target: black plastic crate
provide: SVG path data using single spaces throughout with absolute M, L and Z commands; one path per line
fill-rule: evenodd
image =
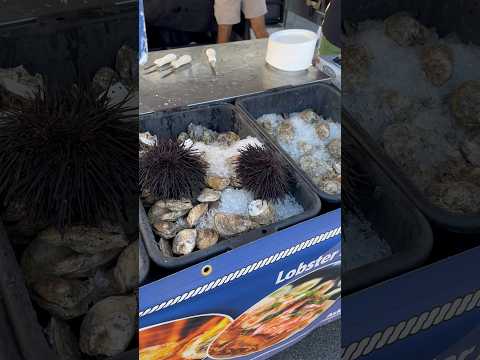
M 291 193 L 305 210 L 303 213 L 268 226 L 264 226 L 218 242 L 217 244 L 207 249 L 195 251 L 188 255 L 180 257 L 173 257 L 168 255 L 167 249 L 156 241 L 144 207 L 140 200 L 139 213 L 139 226 L 146 249 L 154 263 L 165 269 L 176 270 L 190 266 L 260 238 L 309 219 L 319 214 L 321 209 L 321 202 L 309 184 L 299 174 L 295 172 L 297 184 Z M 156 135 L 160 138 L 176 138 L 181 132 L 185 131 L 190 123 L 201 125 L 218 132 L 236 131 L 242 139 L 248 136 L 256 136 L 267 146 L 273 147 L 251 124 L 240 110 L 230 104 L 219 104 L 213 105 L 199 106 L 183 110 L 174 110 L 166 112 L 140 115 L 140 132 L 149 131 L 152 135 Z
M 435 27 L 441 36 L 445 36 L 454 30 L 464 42 L 470 42 L 480 45 L 480 24 L 478 20 L 480 13 L 480 7 L 477 0 L 462 0 L 454 2 L 446 0 L 436 1 L 397 1 L 375 0 L 363 1 L 360 6 L 357 1 L 344 1 L 343 8 L 343 18 L 352 23 L 358 23 L 370 19 L 384 19 L 398 12 L 405 11 L 416 17 L 420 22 L 429 27 Z M 432 223 L 439 227 L 455 233 L 472 234 L 480 234 L 480 214 L 462 214 L 454 213 L 433 204 L 413 183 L 408 177 L 383 150 L 379 144 L 370 136 L 368 132 L 352 114 L 346 109 L 342 109 L 342 115 L 344 126 L 348 128 L 354 137 L 358 140 L 371 156 L 375 158 L 383 169 L 410 199 L 426 216 Z
M 336 122 L 340 122 L 341 100 L 341 96 L 340 91 L 331 85 L 323 82 L 286 88 L 275 90 L 271 92 L 263 93 L 242 98 L 235 102 L 251 119 L 259 131 L 274 144 L 277 150 L 283 154 L 296 169 L 311 185 L 316 191 L 320 198 L 326 202 L 336 204 L 340 204 L 341 200 L 341 195 L 331 195 L 319 190 L 305 173 L 296 163 L 261 126 L 256 123 L 256 119 L 266 114 L 277 113 L 275 114 L 299 112 L 309 108 L 326 118 L 329 117 Z
M 412 270 L 426 263 L 431 253 L 433 245 L 433 236 L 431 227 L 425 218 L 415 206 L 393 182 L 377 163 L 352 136 L 348 129 L 343 126 L 342 131 L 342 156 L 349 159 L 347 174 L 355 174 L 362 179 L 350 188 L 355 189 L 355 199 L 350 202 L 372 225 L 373 230 L 390 245 L 392 254 L 388 257 L 342 273 L 342 291 L 344 295 L 363 289 Z M 343 205 L 350 204 L 347 200 Z M 345 178 L 345 182 L 350 180 Z

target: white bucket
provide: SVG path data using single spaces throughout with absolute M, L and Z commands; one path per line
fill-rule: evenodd
M 311 31 L 298 29 L 291 29 L 273 33 L 269 38 L 266 60 L 268 64 L 278 69 L 286 71 L 300 71 L 308 69 L 312 64 L 318 38 L 317 34 Z

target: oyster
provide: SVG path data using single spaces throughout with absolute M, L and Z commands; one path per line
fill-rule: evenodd
M 385 34 L 400 46 L 405 47 L 425 44 L 429 35 L 428 29 L 421 24 L 407 13 L 397 13 L 385 19 Z
M 464 142 L 461 149 L 462 153 L 467 161 L 473 165 L 473 166 L 480 167 L 480 132 L 475 135 L 470 137 L 466 140 Z
M 129 245 L 127 248 L 125 248 L 118 258 L 117 263 L 113 270 L 113 274 L 116 281 L 123 294 L 138 287 L 139 283 L 138 265 L 139 261 L 139 244 L 138 240 Z
M 450 106 L 452 112 L 462 126 L 480 127 L 480 80 L 472 80 L 465 82 L 454 91 L 451 97 L 451 102 Z
M 307 123 L 313 123 L 321 120 L 320 116 L 313 110 L 311 109 L 306 109 L 299 114 L 300 118 L 306 122 Z
M 198 205 L 191 209 L 186 219 L 186 222 L 189 227 L 193 227 L 197 225 L 200 219 L 205 215 L 208 210 L 209 205 L 207 204 L 209 203 L 202 203 Z
M 159 221 L 161 222 L 154 223 L 152 226 L 155 233 L 160 236 L 166 239 L 170 239 L 174 238 L 180 229 L 178 225 L 175 223 L 168 221 Z
M 328 194 L 335 195 L 341 193 L 341 181 L 333 180 L 324 180 L 326 181 L 321 181 L 320 188 L 322 191 Z
M 454 181 L 438 184 L 436 184 L 431 190 L 433 201 L 439 206 L 452 212 L 466 214 L 472 214 L 480 212 L 480 197 L 476 195 L 480 194 L 480 187 L 467 181 Z
M 441 86 L 447 82 L 452 77 L 454 64 L 454 60 L 453 51 L 445 45 L 433 45 L 424 47 L 421 54 L 421 58 L 422 68 L 425 73 L 427 80 L 437 87 Z
M 230 146 L 240 140 L 240 136 L 234 132 L 233 131 L 229 131 L 229 132 L 222 133 L 218 135 L 217 142 L 221 144 L 226 146 Z
M 298 147 L 301 153 L 305 155 L 305 154 L 309 154 L 313 151 L 313 147 L 311 144 L 301 141 L 299 142 L 298 143 Z
M 120 79 L 119 75 L 112 68 L 108 67 L 101 67 L 95 74 L 92 81 L 92 86 L 95 92 L 99 94 L 107 90 L 112 84 L 117 83 Z
M 337 160 L 341 158 L 341 140 L 339 139 L 334 139 L 329 143 L 327 147 L 329 151 L 330 154 Z
M 119 225 L 112 225 L 105 223 L 98 227 L 79 225 L 75 225 L 66 227 L 63 236 L 55 227 L 50 227 L 39 233 L 38 238 L 52 245 L 63 246 L 68 247 L 77 252 L 85 254 L 95 254 L 109 250 L 113 250 L 127 246 L 128 242 L 124 232 Z
M 64 321 L 55 317 L 52 317 L 48 326 L 46 330 L 48 337 L 49 342 L 58 356 L 59 360 L 81 360 L 81 356 L 80 349 L 78 344 L 78 340 L 67 322 Z
M 278 128 L 278 133 L 277 135 L 278 139 L 284 142 L 289 143 L 294 140 L 295 133 L 293 125 L 291 121 L 289 120 L 285 120 L 283 121 L 282 121 Z
M 143 132 L 145 133 L 139 133 L 139 140 L 141 145 L 144 145 L 148 147 L 151 147 L 156 145 L 158 140 L 156 135 L 152 135 L 148 132 Z
M 252 220 L 261 225 L 267 225 L 272 224 L 275 220 L 275 211 L 273 207 L 270 202 L 261 200 L 255 200 L 250 202 L 248 206 L 248 213 Z
M 216 141 L 217 137 L 218 137 L 218 133 L 209 129 L 208 129 L 201 125 L 196 125 L 192 123 L 188 125 L 188 134 L 190 138 L 194 141 L 198 141 L 203 142 L 206 144 L 210 144 Z
M 80 348 L 83 353 L 92 356 L 115 356 L 125 351 L 135 335 L 137 330 L 137 299 L 133 294 L 128 296 L 116 296 L 107 298 L 99 302 L 93 306 L 83 320 L 80 329 Z
M 331 166 L 326 163 L 327 162 L 320 161 L 313 155 L 305 155 L 300 158 L 299 163 L 302 170 L 311 177 L 317 177 L 322 176 L 327 173 L 331 170 Z
M 211 229 L 199 229 L 197 232 L 197 246 L 200 250 L 208 248 L 214 245 L 218 242 L 219 238 L 219 234 L 215 230 Z
M 209 187 L 215 190 L 221 191 L 225 189 L 230 183 L 230 180 L 227 178 L 216 176 L 210 175 L 212 176 L 207 176 L 206 183 Z
M 123 81 L 128 84 L 138 83 L 138 65 L 137 56 L 136 52 L 124 44 L 118 51 L 117 54 L 115 68 L 118 73 Z
M 205 188 L 198 197 L 197 199 L 198 201 L 203 203 L 214 202 L 219 200 L 221 196 L 221 192 L 209 188 Z
M 398 91 L 392 90 L 386 90 L 381 96 L 381 106 L 383 111 L 387 117 L 396 120 L 400 121 L 404 121 L 408 120 L 411 116 L 413 109 L 413 105 L 412 100 L 408 97 L 401 95 Z
M 21 65 L 14 68 L 10 68 L 0 69 L 0 89 L 4 89 L 5 91 L 13 96 L 17 96 L 23 98 L 31 98 L 39 89 L 43 88 L 44 84 L 42 76 L 39 74 L 32 75 Z
M 186 255 L 191 253 L 194 249 L 196 245 L 197 234 L 197 230 L 193 229 L 186 229 L 179 232 L 175 238 L 173 242 L 172 249 L 173 253 L 177 255 Z
M 152 224 L 158 223 L 162 221 L 163 221 L 163 217 L 167 214 L 171 212 L 170 211 L 164 207 L 164 202 L 162 201 L 158 201 L 153 204 L 153 206 L 149 209 L 148 214 L 149 222 Z
M 247 217 L 235 214 L 216 213 L 214 217 L 214 222 L 215 228 L 220 235 L 221 236 L 226 237 L 235 235 L 256 228 L 258 225 Z
M 342 80 L 344 87 L 348 92 L 355 91 L 366 83 L 369 77 L 369 72 L 371 64 L 371 56 L 368 51 L 364 46 L 355 44 L 348 44 L 342 48 L 342 57 L 343 65 L 342 63 L 343 73 Z
M 178 135 L 177 140 L 182 143 L 184 143 L 188 140 L 190 140 L 190 138 L 188 134 L 184 132 L 183 132 Z
M 330 135 L 330 129 L 329 125 L 327 121 L 319 121 L 319 122 L 315 124 L 315 130 L 317 135 L 320 140 L 324 140 L 328 138 Z
M 182 210 L 180 211 L 176 211 L 168 212 L 160 217 L 160 221 L 168 221 L 173 222 L 177 221 L 183 216 L 189 212 L 188 210 Z

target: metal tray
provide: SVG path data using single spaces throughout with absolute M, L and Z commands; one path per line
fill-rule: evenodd
M 288 159 L 290 164 L 295 168 L 316 191 L 320 198 L 326 202 L 334 204 L 340 204 L 341 200 L 341 195 L 331 195 L 319 190 L 313 183 L 308 176 L 284 150 L 278 144 L 275 139 L 268 134 L 261 126 L 257 124 L 256 120 L 263 115 L 273 113 L 288 113 L 299 112 L 309 108 L 326 117 L 330 117 L 336 122 L 340 122 L 341 95 L 339 90 L 332 86 L 326 83 L 317 83 L 292 87 L 284 88 L 261 94 L 245 97 L 237 100 L 236 105 L 240 107 L 248 116 L 258 130 L 273 143 L 276 149 L 280 152 Z
M 374 18 L 383 19 L 399 11 L 406 11 L 417 17 L 422 23 L 430 27 L 435 27 L 441 35 L 446 35 L 454 30 L 463 41 L 480 44 L 480 24 L 478 20 L 480 13 L 480 7 L 476 0 L 463 0 L 452 2 L 447 0 L 435 1 L 404 1 L 368 0 L 359 5 L 357 1 L 344 1 L 343 18 L 354 23 Z M 455 214 L 432 204 L 420 190 L 414 185 L 394 162 L 382 149 L 346 109 L 342 109 L 343 124 L 362 145 L 371 156 L 376 159 L 383 169 L 410 199 L 426 216 L 430 221 L 441 228 L 457 233 L 480 233 L 480 214 Z
M 207 249 L 195 251 L 188 255 L 180 257 L 169 256 L 164 246 L 157 243 L 144 207 L 140 200 L 139 213 L 139 226 L 145 246 L 150 257 L 158 266 L 164 269 L 176 270 L 187 267 L 260 238 L 309 219 L 319 214 L 321 209 L 321 202 L 311 187 L 298 173 L 294 172 L 298 184 L 291 190 L 296 199 L 306 209 L 303 213 L 268 226 L 263 226 L 245 233 L 226 239 Z M 140 115 L 140 131 L 147 131 L 161 138 L 170 138 L 178 136 L 181 132 L 186 130 L 190 123 L 201 125 L 218 132 L 224 132 L 232 130 L 238 133 L 241 138 L 251 135 L 255 136 L 264 141 L 265 145 L 273 147 L 251 124 L 241 110 L 230 104 L 218 104 L 214 105 L 198 106 L 187 109 Z
M 342 294 L 346 295 L 365 288 L 407 272 L 424 264 L 430 256 L 433 245 L 433 236 L 431 228 L 424 216 L 417 210 L 415 206 L 393 182 L 372 157 L 361 146 L 346 127 L 344 122 L 342 128 L 343 156 L 348 156 L 355 172 L 361 174 L 363 181 L 357 183 L 355 187 L 358 197 L 354 202 L 355 206 L 366 218 L 372 225 L 374 231 L 388 243 L 392 250 L 392 255 L 388 257 L 342 273 Z

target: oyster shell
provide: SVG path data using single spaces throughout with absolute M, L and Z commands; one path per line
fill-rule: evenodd
M 186 229 L 179 232 L 175 238 L 173 242 L 172 249 L 173 253 L 177 255 L 186 255 L 191 253 L 194 249 L 196 245 L 197 234 L 197 230 L 193 229 Z
M 2 88 L 12 95 L 17 96 L 24 98 L 31 98 L 34 93 L 40 88 L 43 88 L 44 84 L 42 76 L 39 74 L 32 75 L 25 69 L 23 65 L 12 68 L 8 68 L 0 69 L 0 88 Z
M 113 274 L 116 281 L 123 294 L 124 293 L 133 290 L 138 287 L 139 283 L 138 262 L 139 264 L 139 241 L 137 240 L 129 245 L 127 248 L 125 248 L 118 258 L 117 263 L 113 270 Z
M 152 135 L 148 132 L 143 132 L 145 133 L 139 133 L 139 139 L 140 143 L 148 147 L 152 147 L 156 145 L 158 140 L 157 136 L 156 135 Z
M 119 81 L 120 79 L 119 75 L 113 69 L 109 67 L 101 67 L 95 74 L 92 81 L 92 86 L 95 92 L 99 94 L 103 92 L 108 89 L 108 87 L 115 83 Z
M 451 111 L 461 125 L 465 126 L 480 127 L 480 80 L 472 80 L 465 82 L 454 91 L 451 97 Z
M 38 238 L 52 245 L 68 247 L 77 252 L 85 254 L 95 254 L 109 250 L 123 248 L 129 244 L 124 232 L 119 225 L 112 225 L 105 223 L 98 227 L 79 225 L 75 225 L 66 227 L 63 236 L 55 227 L 50 227 L 39 233 Z
M 300 118 L 306 122 L 306 123 L 310 123 L 310 124 L 321 120 L 320 116 L 313 110 L 311 109 L 306 109 L 299 114 Z
M 211 175 L 212 176 L 207 176 L 206 183 L 209 187 L 215 190 L 221 191 L 225 189 L 230 183 L 230 179 L 222 177 Z
M 293 125 L 291 121 L 289 120 L 285 120 L 283 121 L 282 121 L 278 128 L 277 133 L 277 135 L 280 140 L 284 142 L 289 143 L 294 140 L 295 133 Z
M 344 69 L 342 75 L 342 81 L 346 90 L 350 92 L 354 91 L 364 85 L 367 81 L 369 77 L 369 72 L 371 64 L 371 56 L 368 51 L 367 48 L 361 45 L 353 44 L 348 44 L 342 48 L 342 68 Z
M 235 235 L 256 228 L 258 225 L 247 217 L 235 214 L 216 213 L 214 217 L 214 222 L 215 228 L 220 235 L 221 236 L 226 237 Z
M 180 229 L 178 225 L 175 223 L 168 221 L 159 221 L 161 222 L 154 223 L 152 226 L 155 233 L 160 236 L 166 239 L 170 239 L 174 238 Z
M 93 306 L 83 320 L 80 329 L 80 338 L 79 343 L 81 351 L 86 354 L 92 356 L 115 356 L 125 351 L 135 335 L 137 330 L 137 299 L 133 294 L 128 296 L 115 296 L 104 299 Z
M 197 246 L 200 250 L 208 248 L 214 245 L 218 242 L 219 238 L 219 236 L 218 232 L 213 229 L 199 229 L 197 232 Z
M 217 142 L 221 144 L 226 146 L 230 146 L 240 140 L 240 136 L 234 132 L 230 131 L 227 132 L 223 133 L 222 133 L 218 135 Z
M 445 45 L 431 45 L 423 48 L 421 55 L 422 68 L 426 76 L 427 80 L 437 87 L 439 87 L 446 83 L 453 75 L 454 59 L 453 51 Z
M 190 139 L 189 135 L 185 132 L 181 132 L 178 136 L 177 139 L 179 142 L 184 143 L 188 140 L 190 140 Z
M 461 149 L 463 154 L 467 161 L 473 165 L 473 166 L 480 167 L 480 132 L 464 141 Z
M 301 141 L 299 142 L 298 143 L 298 147 L 302 154 L 307 155 L 305 154 L 309 154 L 313 151 L 313 147 L 311 144 Z
M 191 139 L 195 141 L 198 141 L 203 142 L 206 144 L 210 144 L 216 141 L 217 137 L 218 137 L 218 133 L 209 129 L 208 129 L 201 125 L 196 125 L 192 123 L 188 125 L 188 134 Z
M 118 51 L 116 59 L 115 68 L 119 75 L 122 80 L 128 84 L 138 83 L 138 65 L 137 56 L 136 52 L 124 44 Z
M 202 203 L 198 205 L 197 205 L 192 209 L 190 211 L 186 219 L 186 223 L 187 223 L 189 227 L 193 227 L 197 225 L 202 216 L 204 216 L 208 210 L 209 205 L 207 204 L 209 203 Z
M 214 202 L 219 200 L 221 196 L 221 192 L 209 188 L 205 188 L 198 197 L 197 199 L 198 201 L 203 203 Z
M 153 224 L 161 222 L 163 217 L 170 212 L 170 211 L 163 206 L 165 202 L 159 201 L 158 201 L 153 204 L 153 206 L 149 209 L 148 213 L 148 217 L 150 224 Z
M 261 200 L 255 200 L 250 202 L 248 206 L 249 217 L 250 216 L 252 220 L 261 225 L 267 225 L 271 224 L 275 222 L 275 211 L 273 207 L 270 202 Z
M 408 97 L 401 95 L 398 91 L 394 90 L 387 90 L 382 94 L 381 101 L 381 106 L 386 116 L 392 119 L 400 121 L 404 121 L 408 120 L 411 116 L 413 109 L 413 104 L 412 100 Z
M 467 181 L 453 181 L 439 184 L 436 184 L 431 190 L 433 201 L 439 206 L 449 211 L 464 214 L 471 214 L 478 213 L 480 206 L 480 197 L 476 195 L 480 193 L 480 187 Z
M 181 211 L 176 211 L 168 212 L 163 215 L 159 218 L 159 222 L 162 221 L 168 221 L 173 222 L 177 221 L 182 217 L 188 213 L 188 210 L 183 210 Z
M 329 151 L 330 154 L 337 160 L 341 158 L 341 140 L 339 139 L 334 139 L 329 143 L 327 147 Z
M 319 121 L 319 122 L 315 124 L 315 130 L 318 137 L 321 140 L 327 139 L 330 135 L 330 128 L 328 122 L 324 121 Z
M 385 34 L 400 46 L 405 47 L 425 44 L 429 35 L 428 29 L 421 24 L 407 13 L 397 13 L 385 19 Z
M 81 355 L 78 340 L 67 322 L 64 321 L 55 317 L 52 317 L 46 330 L 48 337 L 49 342 L 58 356 L 59 360 L 81 360 Z
M 341 181 L 333 180 L 322 180 L 320 186 L 321 190 L 328 194 L 335 195 L 341 193 Z

